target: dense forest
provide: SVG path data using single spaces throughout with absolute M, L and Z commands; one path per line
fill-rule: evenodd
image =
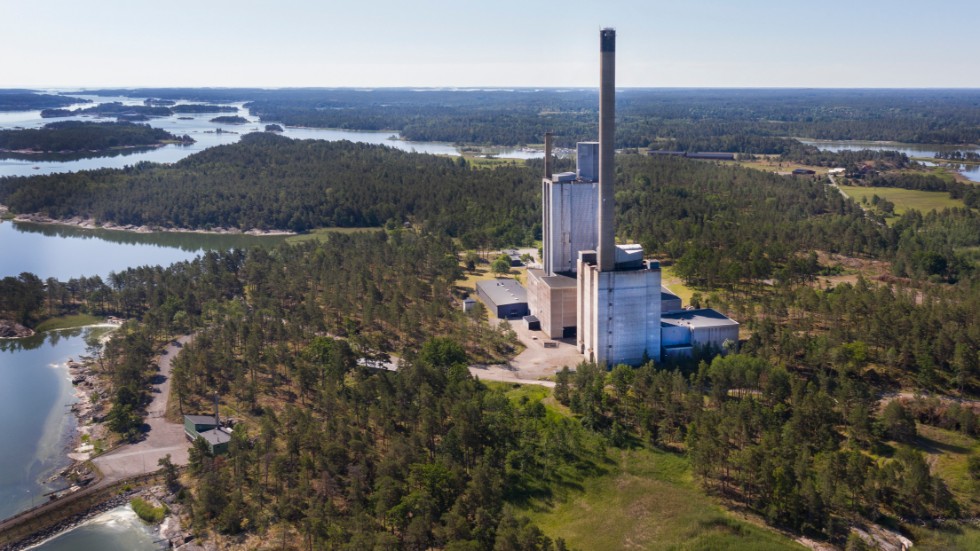
M 460 269 L 447 241 L 396 230 L 389 234 L 334 238 L 329 243 L 215 254 L 167 270 L 145 268 L 113 276 L 107 306 L 143 317 L 142 330 L 115 341 L 116 373 L 124 373 L 150 336 L 204 327 L 177 361 L 174 390 L 184 412 L 207 409 L 212 390 L 219 388 L 226 413 L 238 421 L 229 455 L 211 458 L 204 447 L 194 447 L 184 499 L 198 528 L 241 537 L 297 537 L 305 548 L 361 548 L 374 545 L 487 549 L 563 548 L 517 514 L 530 496 L 549 496 L 571 472 L 591 472 L 609 447 L 653 446 L 684 455 L 705 490 L 753 510 L 778 527 L 843 544 L 851 523 L 929 522 L 974 514 L 968 485 L 951 485 L 933 473 L 921 451 L 916 422 L 976 437 L 978 414 L 953 402 L 880 399 L 899 387 L 977 395 L 979 325 L 972 323 L 980 301 L 975 285 L 931 286 L 926 291 L 858 283 L 823 289 L 793 280 L 766 290 L 744 288 L 708 299 L 736 313 L 752 332 L 738 356 L 604 371 L 585 363 L 559 374 L 554 396 L 574 414 L 568 417 L 539 402 L 513 402 L 503 393 L 475 382 L 462 366 L 490 350 L 506 354 L 507 337 L 451 308 L 451 284 Z M 117 393 L 110 421 L 123 433 L 136 405 L 131 390 Z M 403 359 L 397 374 L 357 366 L 358 357 L 379 357 L 391 350 Z
M 491 170 L 473 170 L 465 161 L 400 151 L 393 148 L 345 142 L 299 141 L 267 133 L 252 133 L 236 144 L 211 148 L 172 165 L 139 164 L 131 168 L 25 178 L 6 178 L 0 184 L 0 202 L 16 212 L 42 212 L 55 218 L 79 215 L 125 224 L 199 228 L 224 227 L 303 230 L 326 226 L 377 227 L 391 221 L 416 223 L 433 232 L 459 236 L 479 229 L 481 238 L 501 243 L 530 244 L 539 225 L 538 188 L 529 169 L 506 166 Z
M 531 161 L 524 167 L 473 168 L 466 161 L 405 152 L 387 147 L 346 142 L 301 141 L 256 132 L 231 145 L 215 147 L 169 166 L 141 164 L 129 168 L 0 180 L 0 202 L 18 213 L 40 213 L 55 218 L 82 216 L 123 224 L 200 228 L 229 227 L 303 231 L 319 227 L 395 227 L 407 222 L 426 231 L 458 238 L 464 247 L 474 249 L 530 244 L 540 237 L 540 212 L 536 177 L 542 161 Z M 898 260 L 894 266 L 896 276 L 939 277 L 953 282 L 976 269 L 967 252 L 980 244 L 977 212 L 970 208 L 930 214 L 909 213 L 892 227 L 881 224 L 855 204 L 816 180 L 796 179 L 790 184 L 780 176 L 734 166 L 672 158 L 621 155 L 617 173 L 617 202 L 619 237 L 642 244 L 652 254 L 675 260 L 681 276 L 711 289 L 770 279 L 800 280 L 812 277 L 822 268 L 798 256 L 813 250 Z M 886 175 L 867 180 L 869 185 L 940 186 L 972 203 L 977 193 L 972 187 L 928 177 Z
M 538 231 L 537 160 L 524 167 L 473 168 L 465 162 L 358 144 L 295 141 L 269 135 L 248 135 L 239 144 L 214 148 L 169 167 L 148 165 L 55 178 L 8 179 L 0 183 L 0 202 L 65 215 L 70 204 L 45 193 L 50 186 L 84 208 L 107 204 L 153 214 L 155 205 L 229 210 L 233 197 L 240 217 L 305 205 L 344 204 L 352 217 L 390 228 L 377 234 L 333 237 L 328 242 L 212 254 L 169 268 L 140 268 L 99 278 L 39 284 L 28 277 L 2 283 L 34 289 L 34 309 L 70 306 L 142 320 L 122 330 L 106 352 L 115 386 L 108 423 L 120 434 L 137 437 L 153 345 L 176 333 L 195 330 L 199 336 L 179 357 L 174 374 L 175 396 L 184 412 L 206 411 L 213 392 L 219 390 L 225 415 L 238 421 L 228 456 L 212 457 L 196 445 L 182 495 L 196 529 L 249 539 L 287 538 L 296 548 L 562 549 L 520 514 L 532 499 L 552 500 L 570 479 L 592 475 L 610 450 L 652 446 L 683 457 L 703 490 L 759 515 L 775 526 L 844 545 L 849 525 L 871 522 L 920 525 L 976 515 L 971 483 L 939 477 L 921 451 L 931 442 L 917 432 L 936 427 L 972 438 L 978 435 L 977 413 L 951 400 L 888 399 L 897 390 L 911 389 L 966 398 L 979 395 L 980 300 L 973 263 L 963 262 L 962 251 L 980 245 L 980 219 L 973 209 L 907 213 L 886 227 L 819 180 L 785 178 L 730 165 L 623 154 L 616 165 L 619 237 L 640 242 L 699 290 L 696 301 L 728 311 L 747 328 L 740 355 L 603 371 L 586 363 L 558 375 L 554 404 L 512 400 L 504 390 L 476 382 L 464 366 L 514 353 L 513 334 L 453 309 L 453 285 L 460 274 L 458 243 L 528 242 Z M 885 261 L 908 280 L 842 282 L 826 288 L 813 282 L 828 269 L 817 251 Z M 357 359 L 400 356 L 397 373 L 366 369 Z M 132 201 L 148 188 L 191 195 Z M 159 209 L 163 221 L 176 211 Z
M 184 143 L 194 143 L 193 139 L 188 136 L 178 137 L 162 129 L 153 128 L 148 125 L 125 122 L 60 121 L 47 124 L 40 128 L 30 129 L 0 130 L 0 151 L 40 153 L 98 151 L 122 147 L 147 146 L 158 145 L 168 141 Z
M 0 89 L 0 112 L 5 111 L 20 111 L 40 109 L 57 108 L 80 103 L 90 103 L 91 100 L 68 96 L 37 93 L 29 90 L 7 89 Z

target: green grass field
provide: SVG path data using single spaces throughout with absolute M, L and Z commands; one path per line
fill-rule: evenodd
M 46 319 L 34 329 L 38 333 L 51 330 L 64 329 L 79 327 L 96 324 L 104 322 L 105 321 L 101 318 L 85 314 L 79 314 Z
M 914 549 L 918 550 L 955 551 L 974 551 L 980 548 L 980 529 L 968 526 L 956 525 L 938 529 L 929 530 L 918 526 L 910 526 L 915 545 Z
M 552 506 L 533 507 L 527 513 L 551 538 L 562 537 L 571 548 L 596 550 L 611 549 L 718 549 L 763 550 L 804 549 L 786 536 L 743 520 L 725 511 L 699 490 L 692 481 L 688 461 L 681 456 L 651 449 L 624 450 L 613 449 L 608 452 L 609 461 L 607 473 L 583 480 L 583 491 Z
M 895 213 L 899 215 L 904 214 L 907 210 L 914 209 L 926 212 L 951 207 L 965 207 L 964 203 L 960 200 L 950 198 L 948 192 L 932 192 L 894 188 L 847 186 L 841 184 L 840 189 L 857 202 L 861 202 L 862 198 L 866 199 L 869 206 L 874 194 L 895 204 Z
M 611 448 L 594 475 L 574 478 L 557 495 L 544 500 L 534 500 L 524 505 L 523 511 L 551 538 L 563 538 L 570 548 L 587 550 L 650 549 L 672 549 L 799 550 L 804 548 L 786 536 L 762 526 L 756 525 L 727 512 L 694 484 L 688 461 L 684 456 L 649 448 L 625 449 Z M 548 417 L 571 415 L 567 408 L 556 403 L 549 389 L 532 385 L 520 386 L 489 383 L 504 390 L 515 405 L 528 402 L 543 401 Z
M 980 453 L 980 441 L 960 433 L 917 423 L 918 438 L 915 445 L 927 455 L 934 473 L 944 480 L 966 514 L 970 516 L 980 515 L 980 485 L 971 480 L 968 472 L 967 459 L 971 453 Z
M 661 266 L 662 284 L 668 288 L 682 299 L 682 305 L 686 307 L 690 304 L 691 297 L 695 291 L 691 288 L 684 284 L 683 280 L 674 272 L 673 266 Z
M 345 234 L 382 231 L 384 228 L 377 227 L 375 228 L 319 228 L 303 234 L 293 235 L 286 238 L 286 242 L 293 244 L 316 240 L 317 241 L 326 241 L 333 234 Z

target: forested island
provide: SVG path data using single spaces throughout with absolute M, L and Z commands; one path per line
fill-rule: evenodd
M 21 111 L 37 109 L 44 109 L 57 108 L 80 103 L 91 103 L 91 100 L 68 96 L 37 93 L 29 90 L 3 89 L 0 92 L 0 111 Z
M 170 108 L 173 113 L 182 114 L 187 114 L 192 113 L 196 114 L 209 113 L 237 113 L 238 109 L 233 106 L 202 104 L 181 104 L 171 106 Z
M 88 115 L 103 117 L 166 117 L 175 114 L 236 113 L 238 108 L 230 106 L 199 104 L 189 104 L 171 105 L 157 101 L 155 102 L 147 102 L 142 105 L 128 105 L 118 102 L 103 103 L 92 107 L 73 109 L 42 109 L 41 114 L 42 118 L 59 118 Z
M 82 152 L 95 154 L 114 149 L 157 146 L 167 143 L 176 143 L 189 144 L 195 141 L 188 136 L 177 136 L 159 128 L 153 128 L 148 125 L 122 122 L 61 121 L 47 124 L 37 129 L 0 130 L 0 156 L 27 156 L 39 154 L 70 154 Z
M 249 122 L 246 118 L 239 116 L 221 116 L 213 118 L 208 121 L 214 123 L 227 124 L 245 124 Z

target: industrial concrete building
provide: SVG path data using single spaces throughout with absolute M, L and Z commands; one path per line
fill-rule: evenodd
M 572 338 L 576 337 L 577 315 L 577 282 L 575 278 L 560 274 L 549 275 L 543 270 L 529 268 L 527 280 L 528 305 L 531 315 L 535 316 L 540 322 L 541 330 L 551 339 Z
M 552 174 L 552 137 L 549 132 L 545 137 L 545 173 L 542 182 L 542 238 L 543 268 L 527 270 L 528 304 L 530 313 L 540 321 L 542 330 L 549 338 L 575 338 L 577 322 L 577 299 L 575 274 L 577 267 L 578 251 L 595 249 L 598 230 L 595 222 L 598 208 L 598 142 L 582 142 L 577 145 L 577 166 L 575 172 Z
M 541 330 L 551 339 L 575 337 L 577 347 L 586 359 L 608 366 L 619 364 L 637 365 L 648 359 L 661 360 L 669 337 L 672 357 L 699 346 L 720 348 L 725 340 L 737 340 L 738 324 L 714 310 L 697 310 L 697 316 L 685 317 L 680 298 L 662 286 L 659 262 L 645 260 L 642 245 L 615 243 L 614 208 L 615 30 L 603 28 L 600 32 L 600 92 L 599 141 L 578 143 L 576 172 L 552 173 L 552 135 L 545 135 L 545 173 L 542 182 L 542 240 L 543 270 L 528 269 L 528 303 L 530 314 L 540 322 Z
M 694 348 L 711 348 L 725 352 L 726 342 L 738 344 L 739 332 L 739 323 L 712 309 L 693 309 L 664 313 L 661 317 L 661 336 L 664 355 L 670 358 L 690 355 Z
M 660 360 L 661 273 L 658 262 L 643 262 L 643 251 L 640 245 L 615 246 L 614 210 L 615 58 L 615 29 L 600 30 L 600 92 L 598 163 L 599 189 L 597 224 L 598 232 L 597 246 L 594 250 L 580 249 L 577 262 L 577 344 L 580 352 L 589 359 L 603 365 L 627 364 L 636 365 L 647 359 Z
M 516 280 L 503 278 L 481 281 L 476 284 L 478 296 L 488 309 L 501 319 L 508 319 L 519 318 L 528 315 L 528 303 L 526 290 Z

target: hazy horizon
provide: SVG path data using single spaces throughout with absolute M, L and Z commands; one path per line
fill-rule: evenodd
M 980 63 L 971 54 L 980 14 L 980 3 L 957 0 L 943 0 L 927 5 L 909 0 L 852 2 L 829 0 L 815 4 L 761 0 L 743 4 L 714 0 L 696 0 L 687 3 L 627 0 L 609 3 L 575 0 L 560 4 L 506 0 L 489 5 L 430 0 L 407 3 L 384 0 L 366 3 L 316 2 L 285 0 L 280 3 L 172 0 L 164 5 L 103 0 L 82 5 L 64 0 L 21 2 L 1 0 L 5 17 L 0 46 L 9 53 L 0 83 L 1 88 L 116 88 L 183 87 L 258 88 L 592 88 L 597 84 L 598 28 L 610 25 L 618 30 L 617 81 L 621 88 L 822 88 L 843 89 L 980 88 Z

